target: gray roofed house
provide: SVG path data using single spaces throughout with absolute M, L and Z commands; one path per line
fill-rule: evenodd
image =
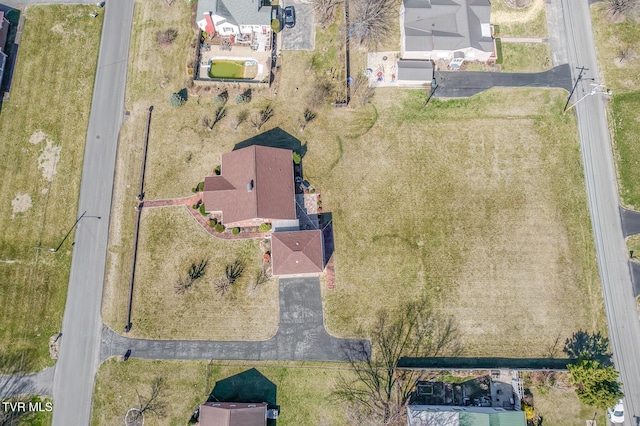
M 524 411 L 507 410 L 500 408 L 467 406 L 463 407 L 449 406 L 423 405 L 407 405 L 407 426 L 519 426 L 526 426 L 527 424 Z
M 452 60 L 454 52 L 463 52 L 466 60 L 486 62 L 494 56 L 494 41 L 492 37 L 490 22 L 491 6 L 489 0 L 403 0 L 400 10 L 401 36 L 401 53 L 403 59 L 414 59 L 418 60 L 431 59 L 435 60 L 439 59 Z
M 400 59 L 397 64 L 397 82 L 399 86 L 404 86 L 415 87 L 419 86 L 430 85 L 432 82 L 434 74 L 433 62 L 429 60 L 406 60 Z
M 203 31 L 211 32 L 211 27 L 207 28 L 208 23 L 206 17 L 210 16 L 211 20 L 216 32 L 229 35 L 234 34 L 244 34 L 266 30 L 270 29 L 271 17 L 271 0 L 199 0 L 197 10 L 198 24 Z

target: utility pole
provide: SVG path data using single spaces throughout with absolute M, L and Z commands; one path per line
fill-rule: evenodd
M 57 252 L 78 224 L 83 218 L 94 218 L 101 219 L 101 216 L 87 216 L 85 211 L 79 216 L 73 225 L 68 231 L 60 243 L 56 248 L 52 248 L 42 247 L 40 245 L 36 246 L 31 247 L 40 250 L 47 250 L 53 253 Z
M 569 104 L 571 98 L 576 88 L 578 83 L 581 81 L 583 72 L 590 70 L 588 69 L 583 66 L 581 67 L 577 67 L 580 71 L 579 75 L 568 97 L 565 105 L 563 111 L 563 113 L 565 113 Z
M 613 92 L 609 89 L 603 90 L 604 85 L 602 84 L 591 84 L 594 88 L 588 93 L 583 96 L 583 97 L 579 99 L 566 109 L 565 112 L 576 106 L 577 104 L 589 96 L 591 96 L 595 94 L 600 93 L 606 94 L 610 96 Z

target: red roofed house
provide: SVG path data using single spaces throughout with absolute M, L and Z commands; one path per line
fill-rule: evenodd
M 292 150 L 254 145 L 222 155 L 220 176 L 206 176 L 204 186 L 203 201 L 207 212 L 221 212 L 221 223 L 228 227 L 239 227 L 258 226 L 263 223 L 278 220 L 295 220 L 296 216 Z
M 222 155 L 220 171 L 220 176 L 209 176 L 205 178 L 203 200 L 206 211 L 220 213 L 222 222 L 227 228 L 260 226 L 264 222 L 293 221 L 296 230 L 299 225 L 297 221 L 292 154 L 291 150 L 254 145 Z M 271 251 L 272 271 L 275 276 L 320 274 L 324 268 L 324 252 L 322 231 L 318 229 L 300 231 L 290 230 L 272 233 Z
M 324 268 L 323 249 L 323 238 L 321 229 L 311 230 L 283 232 L 274 232 L 272 235 L 271 250 L 273 275 L 281 276 L 286 275 L 297 275 L 318 274 L 322 272 Z
M 200 405 L 198 425 L 201 426 L 266 426 L 267 422 L 267 403 L 216 402 L 208 402 Z
M 5 52 L 5 45 L 7 40 L 9 27 L 9 22 L 5 16 L 4 17 L 4 12 L 0 11 L 0 84 L 1 84 L 8 56 Z

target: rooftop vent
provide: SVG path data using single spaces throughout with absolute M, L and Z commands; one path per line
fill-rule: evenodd
M 247 191 L 250 192 L 253 190 L 254 186 L 254 182 L 252 179 L 247 185 Z

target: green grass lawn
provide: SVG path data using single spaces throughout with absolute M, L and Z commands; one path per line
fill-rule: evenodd
M 501 68 L 503 72 L 538 72 L 550 69 L 552 65 L 550 48 L 547 43 L 516 43 L 502 42 L 503 62 Z
M 533 0 L 529 6 L 519 9 L 514 9 L 504 4 L 503 0 L 493 0 L 491 3 L 491 23 L 500 25 L 500 37 L 547 37 L 548 33 L 544 0 Z
M 209 76 L 212 78 L 219 78 L 240 79 L 244 78 L 245 65 L 244 64 L 245 61 L 235 60 L 226 60 L 218 59 L 210 62 Z
M 134 326 L 130 334 L 136 337 L 171 339 L 238 340 L 267 340 L 276 334 L 279 321 L 278 287 L 276 281 L 272 280 L 254 289 L 255 274 L 262 269 L 262 253 L 259 242 L 252 240 L 228 241 L 213 238 L 181 207 L 145 209 L 142 215 L 134 292 L 132 321 Z M 244 273 L 237 281 L 230 292 L 221 297 L 215 290 L 215 282 L 225 274 L 225 266 L 239 260 L 244 265 Z M 208 261 L 204 274 L 185 295 L 175 294 L 174 285 L 178 279 L 186 276 L 191 263 L 199 264 L 203 260 Z M 123 327 L 127 303 L 127 288 L 123 285 L 118 290 L 117 309 L 109 316 L 103 319 L 117 329 Z
M 193 90 L 185 106 L 170 108 L 167 96 L 184 85 L 184 59 L 191 38 L 182 32 L 167 50 L 158 50 L 152 35 L 164 28 L 178 26 L 189 13 L 188 5 L 175 3 L 169 10 L 157 2 L 137 3 L 127 95 L 127 108 L 132 112 L 121 133 L 103 317 L 121 329 L 123 312 L 115 313 L 127 294 L 136 189 L 141 157 L 140 143 L 148 106 L 154 105 L 145 189 L 147 199 L 188 196 L 192 187 L 219 164 L 221 154 L 258 133 L 248 122 L 234 128 L 233 118 L 246 109 L 253 118 L 259 108 L 271 101 L 275 114 L 260 132 L 279 128 L 299 141 L 306 151 L 302 159 L 305 178 L 322 192 L 323 210 L 332 214 L 335 234 L 336 290 L 323 290 L 325 325 L 331 334 L 354 337 L 359 326 L 367 327 L 379 307 L 395 307 L 405 300 L 426 294 L 436 308 L 456 317 L 468 356 L 546 356 L 559 335 L 561 340 L 580 329 L 605 331 L 605 322 L 588 214 L 575 117 L 560 114 L 567 94 L 562 90 L 532 89 L 495 89 L 466 100 L 433 101 L 423 110 L 426 92 L 377 88 L 372 102 L 360 108 L 330 108 L 329 102 L 310 105 L 318 115 L 303 131 L 299 123 L 320 75 L 327 79 L 340 62 L 335 31 L 317 31 L 316 52 L 283 52 L 277 93 L 256 89 L 248 106 L 227 102 L 227 116 L 211 131 L 199 124 L 203 116 L 211 116 L 217 108 L 212 100 L 222 87 Z M 169 265 L 184 262 L 195 248 L 209 244 L 181 231 L 193 225 L 188 215 L 182 225 L 173 213 L 157 211 L 152 228 L 161 235 L 180 235 L 167 247 L 151 247 L 152 239 L 141 254 L 165 260 Z M 364 73 L 364 63 L 356 61 L 351 74 Z M 227 85 L 232 100 L 239 89 Z M 173 326 L 167 333 L 179 336 Z M 149 290 L 157 284 L 148 279 Z
M 617 165 L 621 202 L 629 208 L 640 209 L 640 169 L 638 165 L 640 161 L 640 126 L 636 125 L 640 117 L 638 113 L 640 105 L 640 57 L 640 41 L 637 36 L 640 25 L 631 18 L 621 23 L 611 23 L 606 19 L 603 5 L 596 4 L 592 6 L 592 21 L 600 70 L 604 82 L 613 92 L 613 101 L 609 104 L 610 116 L 610 126 L 613 132 L 615 154 Z
M 339 374 L 349 374 L 343 365 L 328 363 L 284 363 L 202 362 L 144 361 L 132 359 L 125 363 L 112 360 L 103 364 L 98 372 L 94 394 L 91 424 L 109 426 L 121 424 L 128 409 L 134 407 L 137 402 L 136 389 L 143 395 L 148 394 L 152 381 L 157 377 L 165 377 L 167 381 L 167 391 L 163 400 L 167 402 L 165 418 L 145 416 L 145 424 L 162 425 L 185 425 L 199 404 L 205 402 L 211 393 L 228 400 L 257 399 L 249 402 L 275 402 L 280 408 L 280 415 L 277 422 L 278 426 L 319 425 L 345 425 L 344 408 L 341 402 L 329 398 Z
M 524 379 L 525 389 L 525 393 L 530 393 L 533 397 L 533 401 L 537 415 L 541 417 L 543 425 L 584 426 L 587 420 L 591 420 L 595 419 L 599 425 L 608 425 L 605 410 L 584 405 L 580 402 L 574 389 L 569 383 L 569 374 L 557 372 L 551 373 L 554 378 L 551 385 L 533 385 L 530 378 L 534 375 L 541 375 L 540 372 L 532 373 L 526 372 L 521 374 Z
M 75 221 L 84 147 L 103 16 L 87 20 L 87 16 L 93 9 L 89 6 L 57 6 L 32 6 L 28 8 L 18 59 L 13 79 L 10 101 L 3 103 L 0 115 L 0 133 L 2 137 L 0 203 L 0 340 L 6 343 L 0 348 L 0 355 L 23 354 L 30 368 L 39 369 L 53 363 L 49 358 L 48 338 L 60 331 L 70 266 L 72 237 L 55 253 L 34 250 L 31 246 L 56 247 Z

